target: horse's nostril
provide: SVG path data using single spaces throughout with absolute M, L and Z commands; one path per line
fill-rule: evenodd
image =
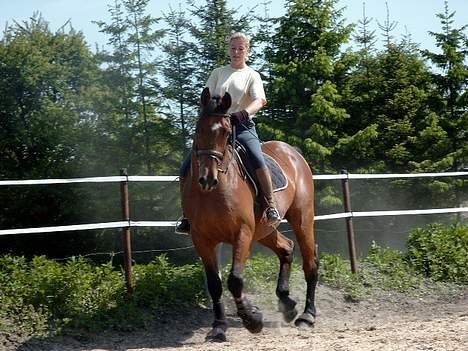
M 200 177 L 199 180 L 199 184 L 203 187 L 205 187 L 207 183 L 207 181 L 206 177 Z

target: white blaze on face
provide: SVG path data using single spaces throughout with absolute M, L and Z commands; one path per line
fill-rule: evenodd
M 222 127 L 222 124 L 219 122 L 215 123 L 214 123 L 211 128 L 212 131 L 214 132 Z

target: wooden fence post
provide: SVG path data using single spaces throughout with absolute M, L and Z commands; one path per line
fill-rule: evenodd
M 128 181 L 128 174 L 126 169 L 120 169 L 120 175 L 126 177 L 126 180 L 122 181 L 120 185 L 121 202 L 122 214 L 123 220 L 128 222 L 128 226 L 122 228 L 122 239 L 124 255 L 124 266 L 126 282 L 127 291 L 130 295 L 133 291 L 133 285 L 132 262 L 132 248 L 131 239 L 130 216 L 129 202 Z
M 351 217 L 345 217 L 347 231 L 348 247 L 352 274 L 357 272 L 356 250 L 355 241 L 353 223 L 353 219 L 351 215 Z M 344 178 L 346 179 L 342 179 L 342 187 L 344 202 L 344 208 L 345 212 L 350 213 L 352 212 L 351 207 L 351 203 L 348 177 Z M 347 170 L 341 170 L 341 174 L 348 174 Z

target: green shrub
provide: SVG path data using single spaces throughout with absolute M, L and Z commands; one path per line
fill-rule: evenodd
M 42 257 L 36 257 L 29 262 L 22 257 L 2 256 L 0 260 L 0 284 L 2 291 L 0 298 L 3 313 L 7 314 L 19 325 L 31 325 L 31 330 L 37 332 L 47 324 L 51 324 L 54 329 L 75 326 L 85 326 L 92 321 L 98 320 L 112 311 L 123 301 L 125 288 L 121 273 L 116 271 L 109 265 L 96 266 L 81 258 L 69 260 L 64 264 Z M 33 325 L 27 321 L 32 319 L 36 321 Z
M 440 224 L 431 224 L 425 228 L 421 228 L 413 231 L 410 235 L 408 241 L 408 249 L 407 258 L 410 264 L 418 271 L 436 281 L 448 281 L 463 284 L 468 284 L 468 226 L 459 224 L 452 225 L 447 227 Z
M 319 272 L 320 280 L 323 284 L 343 290 L 345 293 L 345 297 L 350 300 L 354 300 L 358 299 L 365 294 L 365 290 L 359 279 L 358 275 L 352 273 L 350 269 L 350 262 L 337 255 L 323 253 L 320 257 L 320 268 Z
M 132 297 L 137 305 L 146 307 L 150 306 L 154 309 L 171 306 L 174 307 L 188 305 L 195 305 L 206 300 L 204 280 L 204 273 L 201 264 L 176 266 L 168 261 L 166 256 L 163 255 L 156 258 L 147 265 L 134 265 L 135 289 Z
M 64 328 L 104 329 L 109 328 L 126 330 L 143 326 L 147 318 L 152 318 L 153 311 L 161 307 L 187 305 L 193 305 L 205 298 L 201 265 L 177 266 L 170 264 L 165 256 L 161 256 L 149 264 L 134 266 L 135 292 L 130 297 L 126 293 L 124 274 L 121 270 L 117 270 L 109 264 L 98 265 L 81 258 L 71 259 L 62 264 L 44 257 L 36 257 L 29 262 L 24 257 L 2 256 L 0 260 L 0 330 L 12 331 L 19 329 L 28 334 L 42 334 L 57 332 Z
M 361 259 L 358 265 L 358 271 L 356 275 L 351 272 L 349 260 L 344 259 L 338 255 L 322 254 L 321 259 L 321 268 L 320 272 L 321 282 L 327 285 L 343 290 L 346 298 L 353 301 L 358 300 L 376 290 L 393 291 L 403 292 L 420 287 L 423 282 L 423 278 L 419 275 L 409 266 L 405 260 L 405 255 L 400 251 L 387 248 L 383 248 L 373 242 L 367 256 Z
M 359 273 L 361 281 L 365 286 L 369 287 L 403 292 L 409 289 L 419 287 L 423 280 L 412 267 L 408 265 L 405 259 L 405 255 L 401 251 L 387 248 L 383 248 L 373 242 L 366 257 L 361 260 L 360 265 Z
M 278 257 L 274 254 L 269 255 L 260 253 L 253 256 L 248 260 L 245 271 L 245 275 L 247 286 L 247 288 L 251 288 L 258 291 L 265 289 L 275 289 L 279 271 L 280 265 Z M 297 264 L 292 266 L 297 269 Z M 225 277 L 229 276 L 226 271 Z

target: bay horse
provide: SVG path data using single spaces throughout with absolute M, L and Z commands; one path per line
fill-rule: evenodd
M 256 205 L 256 197 L 253 186 L 244 178 L 234 155 L 232 140 L 233 127 L 227 112 L 231 104 L 231 98 L 228 92 L 222 97 L 210 95 L 209 89 L 205 88 L 202 93 L 200 111 L 193 143 L 191 168 L 182 185 L 182 208 L 191 226 L 191 238 L 204 266 L 208 289 L 212 302 L 214 317 L 212 328 L 205 338 L 210 341 L 225 341 L 227 326 L 224 308 L 221 298 L 222 292 L 222 281 L 220 277 L 217 256 L 217 246 L 221 243 L 232 244 L 232 267 L 227 281 L 227 285 L 235 301 L 237 313 L 246 328 L 253 333 L 259 333 L 263 327 L 263 319 L 261 311 L 249 301 L 243 293 L 243 274 L 254 240 L 267 247 L 278 256 L 280 264 L 276 292 L 279 302 L 279 308 L 286 322 L 292 322 L 297 316 L 296 302 L 289 297 L 289 279 L 293 257 L 293 241 L 285 237 L 275 226 L 267 225 L 262 216 L 262 211 Z M 295 325 L 302 328 L 314 326 L 316 313 L 315 304 L 315 293 L 318 277 L 318 261 L 314 233 L 314 187 L 312 171 L 303 157 L 295 148 L 283 142 L 272 141 L 262 144 L 263 151 L 275 159 L 284 171 L 288 181 L 285 189 L 274 193 L 276 203 L 282 217 L 287 219 L 294 231 L 303 259 L 303 269 L 307 286 L 304 312 L 295 321 Z

